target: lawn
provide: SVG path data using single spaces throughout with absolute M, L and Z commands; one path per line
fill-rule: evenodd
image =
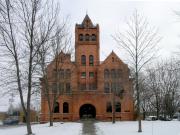
M 117 123 L 113 124 L 110 122 L 95 122 L 96 134 L 99 135 L 180 135 L 180 121 L 142 121 L 142 127 L 143 131 L 142 133 L 138 133 L 137 131 L 138 123 L 137 121 L 122 121 L 120 122 L 115 122 Z M 53 127 L 49 127 L 49 124 L 40 124 L 32 125 L 32 129 L 34 134 L 39 135 L 82 135 L 83 124 L 82 123 L 74 122 L 66 122 L 62 124 L 61 122 L 57 122 L 56 124 L 55 122 Z M 26 126 L 16 126 L 4 127 L 0 126 L 0 135 L 25 135 L 26 133 Z M 88 135 L 92 135 L 90 134 L 85 134 Z
M 62 125 L 59 121 L 58 123 L 54 123 L 54 126 L 53 127 L 49 127 L 49 124 L 40 124 L 32 125 L 32 129 L 34 134 L 37 135 L 80 135 L 82 131 L 81 132 L 82 126 L 82 124 L 80 123 L 71 122 L 67 122 L 63 124 Z M 11 127 L 1 128 L 0 129 L 0 135 L 25 135 L 26 133 L 26 126 L 22 126 L 18 127 L 14 126 L 9 126 Z
M 99 122 L 95 124 L 96 126 L 97 134 L 100 135 L 180 135 L 180 121 L 142 121 L 142 128 L 143 132 L 142 133 L 138 133 L 137 131 L 138 123 L 137 121 L 133 121 L 129 122 L 130 121 L 126 122 L 117 122 L 114 124 L 113 124 L 110 122 Z

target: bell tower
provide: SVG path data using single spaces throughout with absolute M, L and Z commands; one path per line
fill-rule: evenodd
M 75 29 L 75 61 L 78 67 L 79 79 L 79 86 L 81 90 L 90 90 L 97 89 L 97 67 L 99 64 L 99 47 L 100 49 L 99 42 L 99 26 L 98 24 L 94 25 L 88 15 L 86 15 L 82 23 L 80 24 L 76 24 Z

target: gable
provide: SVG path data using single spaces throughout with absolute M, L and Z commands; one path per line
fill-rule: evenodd
M 126 66 L 128 65 L 124 63 L 116 54 L 112 51 L 110 55 L 103 61 L 101 65 L 109 65 L 110 63 L 111 66 L 115 64 L 115 65 L 119 65 Z

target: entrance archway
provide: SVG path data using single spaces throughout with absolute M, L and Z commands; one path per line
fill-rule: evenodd
M 96 116 L 96 109 L 93 105 L 89 104 L 85 104 L 81 106 L 79 112 L 80 117 L 81 119 L 86 118 L 95 118 Z

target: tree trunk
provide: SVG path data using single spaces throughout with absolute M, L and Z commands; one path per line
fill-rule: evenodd
M 26 122 L 27 131 L 27 135 L 32 135 L 32 132 L 30 120 L 30 112 L 25 114 Z M 27 111 L 29 110 L 28 108 Z
M 112 93 L 112 122 L 114 125 L 115 121 L 115 95 L 113 91 Z
M 50 124 L 49 122 L 50 126 L 53 126 L 53 113 L 54 112 L 50 111 L 49 116 L 49 120 Z
M 49 126 L 53 126 L 53 114 L 52 109 L 50 104 L 50 100 L 49 100 L 48 101 L 49 113 Z M 49 99 L 49 96 L 48 98 Z

